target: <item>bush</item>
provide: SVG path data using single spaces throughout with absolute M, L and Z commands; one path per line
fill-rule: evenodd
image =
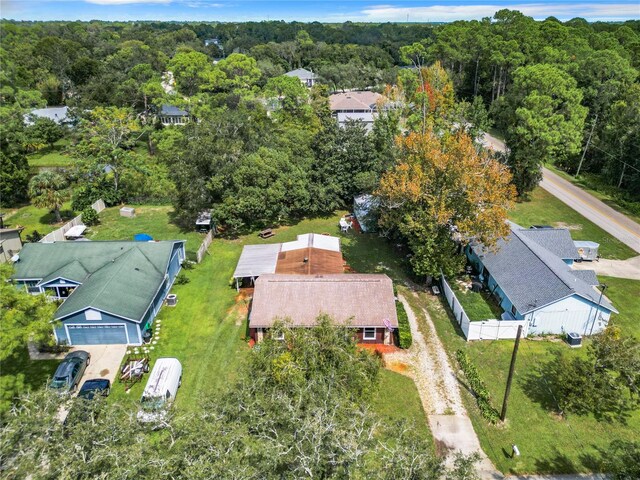
M 183 285 L 189 283 L 190 281 L 189 277 L 185 274 L 181 272 L 176 277 L 174 283 L 177 285 Z
M 412 336 L 407 314 L 405 310 L 404 305 L 400 302 L 396 300 L 396 308 L 398 320 L 398 343 L 401 349 L 408 349 L 412 344 Z
M 43 235 L 41 234 L 36 230 L 35 229 L 32 233 L 27 235 L 26 238 L 27 242 L 32 243 L 36 243 L 40 241 L 42 239 Z
M 81 219 L 84 224 L 88 226 L 95 225 L 99 223 L 99 216 L 97 212 L 91 207 L 86 207 L 82 212 Z
M 464 374 L 474 395 L 481 414 L 486 420 L 493 424 L 497 423 L 499 419 L 499 413 L 492 405 L 490 395 L 475 366 L 471 361 L 467 353 L 459 349 L 456 353 L 456 358 L 460 367 Z

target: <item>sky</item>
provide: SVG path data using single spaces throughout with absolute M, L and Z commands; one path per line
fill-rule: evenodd
M 497 10 L 505 8 L 518 10 L 537 19 L 554 16 L 562 20 L 580 17 L 590 20 L 616 21 L 630 19 L 640 19 L 640 0 L 613 0 L 609 1 L 569 0 L 514 1 L 496 0 L 438 0 L 432 1 L 400 0 L 382 4 L 380 0 L 328 0 L 323 1 L 301 0 L 294 1 L 260 0 L 0 0 L 0 17 L 19 20 L 150 20 L 201 21 L 234 21 L 267 20 L 339 22 L 349 21 L 360 22 L 445 22 L 463 19 L 478 19 L 493 15 Z

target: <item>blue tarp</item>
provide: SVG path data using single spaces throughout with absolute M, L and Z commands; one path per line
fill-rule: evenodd
M 134 237 L 134 241 L 141 241 L 139 242 L 148 241 L 152 241 L 153 239 L 150 235 L 142 233 L 138 234 L 135 234 Z

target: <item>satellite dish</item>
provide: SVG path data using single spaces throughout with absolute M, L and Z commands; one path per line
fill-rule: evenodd
M 388 319 L 385 318 L 383 321 L 383 323 L 385 326 L 389 331 L 393 331 L 393 327 L 391 323 Z

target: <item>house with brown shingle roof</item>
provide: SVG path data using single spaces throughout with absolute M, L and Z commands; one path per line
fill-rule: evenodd
M 348 120 L 361 120 L 370 131 L 376 116 L 378 102 L 383 99 L 383 96 L 375 92 L 367 91 L 350 91 L 352 92 L 337 93 L 330 95 L 329 100 L 331 110 L 339 125 L 343 127 Z
M 269 333 L 276 322 L 283 321 L 290 327 L 311 327 L 315 325 L 318 317 L 323 314 L 330 316 L 338 325 L 344 325 L 353 328 L 359 343 L 384 344 L 392 344 L 398 324 L 392 280 L 385 274 L 348 274 L 302 275 L 265 274 L 256 280 L 249 321 L 250 337 L 258 343 Z

